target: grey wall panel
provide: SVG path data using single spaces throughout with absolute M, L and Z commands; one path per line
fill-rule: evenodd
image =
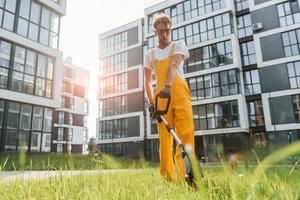
M 128 97 L 128 103 L 127 101 L 128 108 L 128 112 L 134 112 L 143 111 L 143 101 L 144 99 L 143 92 L 136 92 L 138 93 L 129 94 Z
M 131 89 L 138 88 L 139 86 L 139 76 L 138 69 L 131 71 L 128 72 L 128 90 Z
M 260 4 L 265 2 L 272 1 L 270 0 L 254 0 L 254 3 L 255 5 Z
M 128 119 L 128 137 L 135 137 L 140 135 L 140 123 L 139 116 L 135 116 L 135 117 L 126 118 Z
M 134 44 L 138 43 L 138 37 L 139 39 L 138 34 L 138 27 L 136 27 L 138 26 L 134 27 L 128 30 L 128 46 L 134 45 Z
M 293 108 L 291 96 L 283 96 L 281 97 L 274 97 L 269 99 L 269 103 L 271 116 L 271 120 L 273 125 L 276 124 L 280 124 L 295 123 L 294 110 Z
M 282 40 L 281 35 L 281 33 L 277 33 L 279 34 L 275 34 L 260 38 L 261 48 L 262 55 L 263 61 L 267 61 L 269 60 L 276 59 L 284 57 L 284 52 Z
M 261 85 L 262 93 L 269 92 L 277 91 L 281 90 L 290 89 L 290 86 L 288 76 L 287 68 L 285 63 L 281 64 L 280 64 L 267 67 L 259 68 L 259 72 Z
M 273 29 L 279 27 L 280 27 L 279 21 L 278 14 L 277 10 L 276 5 L 272 5 L 265 8 L 259 9 L 252 12 L 251 11 L 251 16 L 252 24 L 254 24 L 260 22 L 262 23 L 263 27 L 264 28 L 260 31 L 258 32 L 261 32 Z M 266 16 L 267 14 L 267 18 Z
M 141 46 L 139 47 L 138 47 L 128 50 L 128 67 L 139 65 L 143 63 L 143 50 Z

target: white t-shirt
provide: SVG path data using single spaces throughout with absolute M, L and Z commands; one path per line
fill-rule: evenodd
M 173 44 L 175 45 L 174 49 L 173 54 L 178 54 L 183 55 L 183 60 L 179 65 L 177 69 L 178 74 L 184 79 L 183 65 L 184 61 L 185 60 L 189 58 L 189 52 L 187 47 L 184 42 L 185 41 L 174 41 L 176 42 L 171 42 L 168 46 L 163 49 L 161 49 L 157 47 L 146 52 L 144 56 L 144 68 L 148 68 L 152 70 L 154 70 L 153 61 L 153 59 L 158 60 L 158 61 L 166 59 L 169 55 L 171 48 Z M 154 58 L 152 58 L 153 56 L 152 51 L 154 51 Z

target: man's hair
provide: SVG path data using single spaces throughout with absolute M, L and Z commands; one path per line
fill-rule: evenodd
M 169 24 L 171 27 L 172 23 L 172 22 L 169 16 L 163 13 L 157 13 L 159 14 L 155 14 L 153 18 L 153 21 L 152 26 L 155 31 L 157 26 L 157 25 L 161 23 L 163 23 L 165 25 Z

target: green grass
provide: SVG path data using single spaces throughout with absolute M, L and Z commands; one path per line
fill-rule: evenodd
M 252 172 L 248 171 L 243 176 L 239 176 L 240 171 L 233 171 L 225 168 L 223 170 L 209 168 L 204 171 L 203 186 L 197 190 L 192 189 L 183 182 L 179 181 L 175 182 L 164 182 L 160 177 L 158 168 L 152 169 L 146 169 L 124 172 L 118 172 L 110 174 L 82 175 L 67 177 L 50 178 L 42 181 L 15 181 L 9 184 L 0 182 L 0 199 L 56 199 L 60 200 L 65 199 L 127 199 L 139 200 L 158 199 L 217 199 L 300 199 L 300 175 L 299 171 L 294 171 L 292 176 L 289 176 L 289 170 L 282 170 L 276 173 L 272 172 L 266 174 L 266 180 L 262 178 L 258 179 L 254 177 Z
M 255 167 L 247 170 L 241 166 L 236 170 L 232 170 L 227 164 L 223 164 L 216 167 L 207 167 L 203 168 L 204 178 L 195 172 L 198 190 L 191 188 L 182 181 L 167 182 L 161 179 L 158 168 L 144 161 L 139 161 L 140 164 L 134 163 L 138 161 L 116 159 L 109 156 L 105 156 L 98 161 L 107 168 L 119 169 L 126 166 L 132 170 L 126 171 L 118 171 L 110 173 L 84 174 L 73 176 L 62 176 L 40 180 L 15 180 L 10 182 L 6 182 L 0 178 L 0 200 L 13 199 L 47 199 L 67 200 L 72 199 L 103 199 L 107 200 L 114 199 L 144 200 L 169 199 L 173 200 L 208 199 L 208 200 L 215 199 L 237 200 L 242 199 L 250 200 L 259 199 L 275 199 L 300 200 L 300 173 L 299 162 L 293 167 L 270 168 L 290 156 L 300 152 L 300 142 L 296 142 L 284 149 L 280 149 L 264 159 Z M 193 161 L 193 166 L 196 172 L 200 170 L 194 158 Z M 21 158 L 19 162 L 25 164 L 27 159 Z
M 158 163 L 154 163 L 143 160 L 134 160 L 126 158 L 118 158 L 107 155 L 103 155 L 102 157 L 95 156 L 81 155 L 56 154 L 34 155 L 28 155 L 21 152 L 20 154 L 0 154 L 0 171 L 8 171 L 31 170 L 83 170 L 106 169 L 126 169 L 130 168 L 153 167 L 158 166 Z

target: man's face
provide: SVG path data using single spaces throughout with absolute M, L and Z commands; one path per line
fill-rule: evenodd
M 162 23 L 159 23 L 156 27 L 156 29 L 155 33 L 158 38 L 159 42 L 167 43 L 171 40 L 170 39 L 171 28 L 169 24 L 166 25 Z

